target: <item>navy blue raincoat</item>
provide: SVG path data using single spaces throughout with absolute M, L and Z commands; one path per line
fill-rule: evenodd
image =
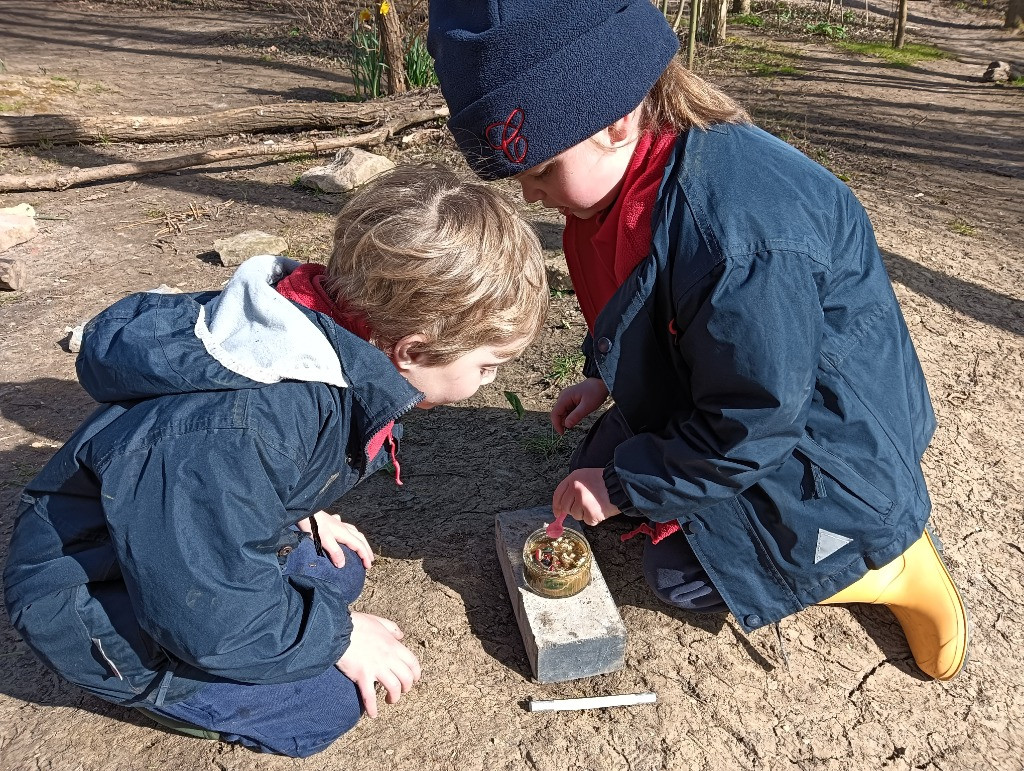
M 385 355 L 324 316 L 285 300 L 272 287 L 295 264 L 281 258 L 259 257 L 243 264 L 222 292 L 184 295 L 135 294 L 113 305 L 87 324 L 77 368 L 82 385 L 101 404 L 23 492 L 4 574 L 6 606 L 14 626 L 43 661 L 69 681 L 104 698 L 123 703 L 169 702 L 186 698 L 211 678 L 257 683 L 290 682 L 323 674 L 347 649 L 351 627 L 350 610 L 330 584 L 308 576 L 283 576 L 280 567 L 299 537 L 294 523 L 329 505 L 389 460 L 379 434 L 423 397 L 402 378 Z
M 931 508 L 919 462 L 935 428 L 934 416 L 922 371 L 883 264 L 867 215 L 848 187 L 792 147 L 751 125 L 721 125 L 681 136 L 667 167 L 653 217 L 653 250 L 601 311 L 585 344 L 588 375 L 602 377 L 635 435 L 619 446 L 605 476 L 613 502 L 657 522 L 679 521 L 699 560 L 737 619 L 748 630 L 773 622 L 832 595 L 902 553 L 921 533 Z

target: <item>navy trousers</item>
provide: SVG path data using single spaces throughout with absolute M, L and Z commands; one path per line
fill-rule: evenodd
M 227 681 L 210 683 L 186 700 L 160 706 L 145 705 L 148 711 L 218 733 L 224 741 L 237 742 L 254 750 L 296 757 L 306 757 L 324 749 L 356 724 L 362 713 L 362 704 L 355 685 L 333 665 L 322 674 L 307 680 L 277 684 L 249 684 Z M 359 596 L 365 579 L 365 571 L 357 555 L 343 547 L 346 559 L 343 569 L 335 568 L 328 558 L 317 555 L 311 539 L 304 537 L 288 557 L 282 573 L 310 575 L 337 584 L 350 604 Z
M 693 612 L 711 613 L 727 611 L 727 607 L 688 543 L 684 533 L 677 532 L 656 544 L 645 542 L 642 563 L 643 575 L 657 597 L 666 603 Z M 604 468 L 613 458 L 616 447 L 633 435 L 617 407 L 612 406 L 598 419 L 571 457 L 570 468 Z

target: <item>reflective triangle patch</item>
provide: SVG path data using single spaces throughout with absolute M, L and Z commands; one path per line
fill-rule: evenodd
M 819 529 L 817 539 L 814 562 L 816 564 L 830 556 L 843 547 L 852 541 L 852 539 L 823 529 Z

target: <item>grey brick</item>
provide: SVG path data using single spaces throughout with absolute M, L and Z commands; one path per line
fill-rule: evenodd
M 527 587 L 523 572 L 522 547 L 530 533 L 553 519 L 550 507 L 537 508 L 501 513 L 496 516 L 496 537 L 498 557 L 535 678 L 540 683 L 561 682 L 616 671 L 624 666 L 626 630 L 595 558 L 592 567 L 592 578 L 589 586 L 576 596 L 556 599 L 541 597 Z M 581 532 L 577 522 L 567 519 L 564 525 Z

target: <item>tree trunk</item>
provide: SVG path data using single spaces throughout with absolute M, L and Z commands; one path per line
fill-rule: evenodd
M 692 70 L 695 55 L 696 43 L 696 33 L 700 8 L 700 0 L 690 0 L 690 16 L 688 30 L 687 61 L 687 68 Z
M 899 0 L 898 11 L 894 26 L 893 47 L 897 49 L 902 49 L 905 42 L 906 29 L 908 10 L 908 0 Z
M 732 12 L 738 14 L 747 14 L 751 13 L 751 0 L 733 0 L 732 5 Z
M 387 95 L 395 95 L 407 91 L 404 42 L 401 24 L 397 11 L 391 3 L 386 0 L 377 6 L 376 17 L 382 58 L 386 66 L 387 82 Z
M 727 15 L 729 5 L 727 0 L 703 0 L 700 19 L 701 25 L 701 37 L 703 42 L 710 46 L 718 46 L 724 43 L 725 38 Z
M 401 129 L 447 115 L 447 107 L 442 110 L 429 110 L 402 115 L 375 130 L 359 135 L 265 145 L 247 145 L 191 154 L 171 156 L 136 162 L 105 165 L 97 167 L 68 169 L 56 172 L 32 175 L 0 174 L 0 192 L 59 190 L 91 182 L 104 181 L 193 167 L 244 157 L 290 155 L 300 153 L 322 153 L 346 147 L 379 145 Z
M 0 116 L 0 147 L 12 147 L 43 143 L 56 145 L 73 144 L 93 144 L 101 142 L 169 142 L 245 133 L 278 130 L 330 129 L 345 125 L 368 125 L 390 116 L 418 110 L 443 108 L 443 97 L 436 91 L 410 93 L 394 99 L 383 99 L 357 103 L 347 102 L 286 103 L 242 108 L 196 116 L 171 117 L 133 116 L 114 116 L 94 117 L 70 115 L 54 115 Z
M 1017 29 L 1024 28 L 1024 0 L 1009 0 L 1004 25 L 1007 28 Z

